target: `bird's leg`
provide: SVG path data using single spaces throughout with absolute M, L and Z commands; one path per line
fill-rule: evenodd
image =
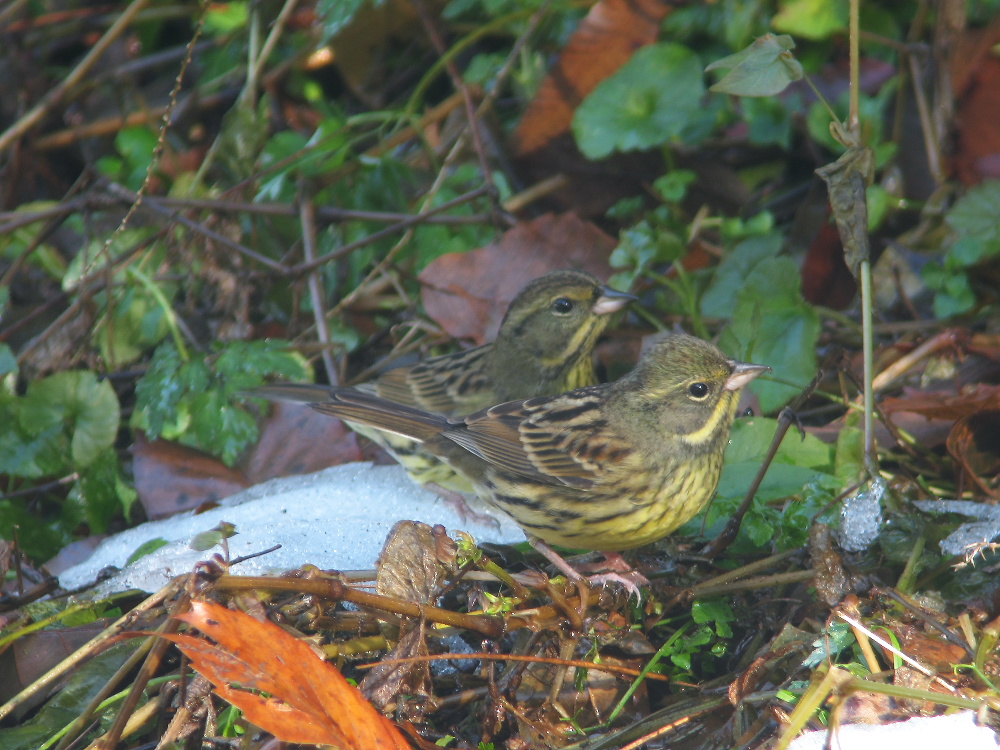
M 529 537 L 529 543 L 571 581 L 575 582 L 578 588 L 582 585 L 602 585 L 608 583 L 617 583 L 623 586 L 629 594 L 640 600 L 640 586 L 650 584 L 649 580 L 639 572 L 633 570 L 618 552 L 602 553 L 612 571 L 585 577 L 571 565 L 545 542 L 535 537 Z M 580 596 L 585 596 L 582 587 Z
M 640 586 L 649 585 L 650 581 L 640 573 L 633 569 L 622 572 L 608 572 L 589 576 L 587 580 L 592 584 L 596 584 L 617 583 L 623 586 L 629 594 L 635 597 L 637 601 L 640 599 Z
M 581 619 L 584 617 L 589 597 L 590 588 L 587 579 L 574 569 L 568 562 L 546 543 L 539 538 L 529 535 L 528 540 L 530 545 L 551 563 L 571 581 L 575 583 L 579 592 L 581 599 L 579 612 Z
M 590 583 L 618 583 L 624 586 L 630 595 L 634 595 L 638 602 L 640 598 L 639 586 L 650 585 L 650 581 L 626 562 L 619 552 L 602 552 L 605 559 L 604 567 L 610 572 L 600 573 L 589 577 Z
M 640 586 L 650 585 L 650 581 L 644 576 L 629 565 L 618 552 L 602 552 L 606 562 L 600 567 L 608 568 L 610 572 L 604 572 L 585 577 L 546 543 L 534 537 L 529 537 L 529 543 L 561 572 L 578 585 L 582 583 L 590 585 L 603 585 L 609 583 L 616 583 L 622 585 L 630 596 L 640 599 Z
M 423 486 L 436 494 L 456 512 L 463 523 L 467 523 L 470 519 L 475 522 L 482 525 L 492 524 L 499 531 L 501 527 L 500 521 L 495 516 L 474 511 L 468 504 L 465 497 L 460 492 L 447 489 L 438 484 L 431 482 Z
M 528 536 L 529 544 L 552 564 L 570 580 L 576 582 L 585 581 L 586 579 L 549 545 L 545 542 L 538 538 L 533 536 Z

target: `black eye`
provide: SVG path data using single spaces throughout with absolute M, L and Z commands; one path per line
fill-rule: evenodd
M 699 382 L 695 382 L 689 386 L 688 391 L 693 398 L 700 400 L 705 398 L 709 392 L 709 387 L 705 383 Z
M 573 301 L 564 297 L 559 297 L 551 304 L 551 309 L 558 314 L 565 314 L 569 312 L 573 309 L 574 305 Z
M 747 418 L 754 417 L 755 413 L 752 407 L 747 407 L 744 411 L 742 415 L 742 416 Z

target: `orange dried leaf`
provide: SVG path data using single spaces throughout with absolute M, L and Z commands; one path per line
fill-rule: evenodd
M 269 622 L 260 622 L 246 614 L 207 602 L 193 602 L 191 611 L 177 617 L 214 639 L 217 645 L 190 636 L 180 635 L 167 636 L 191 659 L 193 667 L 215 685 L 217 694 L 243 711 L 248 720 L 286 742 L 336 745 L 359 750 L 406 749 L 410 747 L 395 726 L 379 713 L 343 676 L 334 666 L 324 661 L 305 643 Z M 266 692 L 269 697 L 251 693 L 250 689 Z
M 656 41 L 662 21 L 671 10 L 671 5 L 663 0 L 602 0 L 593 6 L 571 37 L 556 63 L 543 81 L 514 134 L 517 153 L 522 155 L 538 150 L 569 129 L 575 109 L 597 85 L 624 65 L 637 50 Z

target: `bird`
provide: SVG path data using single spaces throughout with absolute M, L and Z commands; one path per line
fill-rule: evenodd
M 524 529 L 530 543 L 574 581 L 583 579 L 551 546 L 614 553 L 642 546 L 663 538 L 698 514 L 711 499 L 720 478 L 724 454 L 743 388 L 770 367 L 731 360 L 713 344 L 686 334 L 671 334 L 652 345 L 631 372 L 612 383 L 584 386 L 559 395 L 517 399 L 486 408 L 464 417 L 450 417 L 391 401 L 367 390 L 344 387 L 327 388 L 323 399 L 309 404 L 317 411 L 407 438 L 466 478 L 483 500 L 510 516 Z
M 494 341 L 478 347 L 431 358 L 420 363 L 389 370 L 373 381 L 355 387 L 385 399 L 449 417 L 463 416 L 512 399 L 556 394 L 598 382 L 592 352 L 612 315 L 637 297 L 608 287 L 587 271 L 558 270 L 538 277 L 521 289 L 509 306 Z M 351 422 L 351 428 L 385 448 L 406 470 L 415 483 L 427 485 L 449 497 L 455 492 L 473 492 L 473 488 L 445 464 L 420 449 L 415 441 Z M 270 396 L 310 403 L 326 398 L 328 386 L 305 384 L 285 384 L 265 387 Z

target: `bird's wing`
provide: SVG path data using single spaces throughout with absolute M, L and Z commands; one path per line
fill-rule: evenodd
M 429 413 L 416 408 L 383 399 L 370 390 L 333 386 L 318 386 L 303 384 L 282 384 L 251 389 L 248 395 L 274 399 L 288 399 L 306 403 L 319 412 L 420 441 L 431 440 L 455 423 L 443 416 Z
M 247 390 L 242 395 L 262 398 L 270 400 L 287 400 L 305 403 L 309 403 L 327 400 L 330 396 L 331 390 L 330 386 L 310 384 L 290 383 L 285 383 L 258 387 Z
M 482 408 L 493 400 L 491 396 L 493 389 L 485 369 L 485 362 L 490 344 L 473 349 L 433 358 L 414 366 L 391 370 L 380 376 L 376 384 L 378 394 L 387 399 L 433 412 L 454 416 L 467 414 Z
M 605 438 L 605 427 L 599 411 L 600 389 L 583 388 L 554 398 L 536 398 L 499 405 L 467 417 L 464 425 L 445 431 L 444 436 L 498 468 L 553 485 L 562 485 L 585 489 L 593 485 L 603 472 L 602 464 L 592 458 Z

